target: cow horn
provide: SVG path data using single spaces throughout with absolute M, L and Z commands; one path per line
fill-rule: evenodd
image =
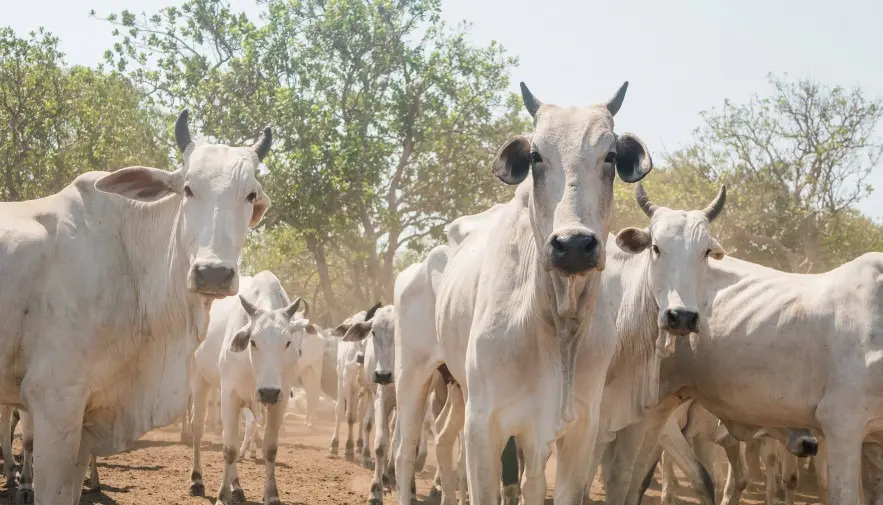
M 718 216 L 723 209 L 726 201 L 726 185 L 722 185 L 714 201 L 707 207 L 703 211 L 709 223 L 713 222 Z
M 185 108 L 179 115 L 175 123 L 175 136 L 177 145 L 181 152 L 184 152 L 188 146 L 192 143 L 192 139 L 189 130 L 188 122 L 189 110 Z
M 378 309 L 382 306 L 382 302 L 379 301 L 366 312 L 365 321 L 368 321 L 372 319 Z
M 284 308 L 285 316 L 291 319 L 295 314 L 298 310 L 302 302 L 303 301 L 301 297 L 297 297 L 295 301 L 288 306 Z
M 658 207 L 657 205 L 653 204 L 650 200 L 643 187 L 640 182 L 636 184 L 636 199 L 638 204 L 641 209 L 648 217 L 652 218 Z
M 240 302 L 243 308 L 250 317 L 253 317 L 257 311 L 257 307 L 248 300 L 241 294 L 239 296 Z
M 617 114 L 621 107 L 625 97 L 629 82 L 625 81 L 621 86 L 613 97 L 609 100 L 607 104 L 607 108 L 611 115 L 614 116 Z
M 541 105 L 543 105 L 542 102 L 535 98 L 524 82 L 520 82 L 520 86 L 524 105 L 532 117 L 535 117 L 536 114 Z
M 307 316 L 309 312 L 309 305 L 307 301 L 305 300 L 303 300 L 303 312 L 302 310 L 303 317 L 307 317 Z
M 272 142 L 272 136 L 271 129 L 268 127 L 264 129 L 264 130 L 261 136 L 254 145 L 254 149 L 258 156 L 259 160 L 263 160 L 265 156 L 269 153 Z

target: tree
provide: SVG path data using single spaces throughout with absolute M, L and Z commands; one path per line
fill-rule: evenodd
M 78 174 L 90 170 L 112 170 L 123 166 L 139 164 L 166 168 L 169 164 L 171 141 L 166 142 L 158 134 L 164 130 L 150 109 L 139 107 L 142 93 L 121 76 L 83 67 L 68 68 L 58 47 L 58 39 L 41 30 L 30 34 L 28 38 L 18 38 L 10 28 L 1 28 L 0 33 L 0 124 L 4 125 L 0 146 L 0 200 L 11 201 L 37 198 L 60 191 Z
M 497 44 L 476 48 L 465 41 L 466 25 L 452 29 L 441 22 L 439 0 L 338 0 L 334 2 L 271 0 L 261 3 L 265 15 L 259 26 L 221 0 L 192 0 L 147 17 L 128 12 L 107 16 L 120 40 L 107 59 L 150 92 L 152 102 L 171 109 L 187 104 L 197 110 L 204 123 L 202 131 L 231 143 L 249 138 L 266 123 L 274 127 L 275 147 L 268 161 L 267 184 L 273 200 L 267 223 L 293 235 L 311 255 L 324 304 L 333 320 L 376 300 L 391 301 L 397 254 L 410 245 L 418 247 L 443 235 L 443 226 L 454 218 L 486 208 L 512 191 L 490 177 L 489 162 L 499 144 L 507 137 L 528 127 L 515 98 L 506 91 L 509 70 L 516 62 Z
M 703 205 L 712 198 L 721 183 L 726 182 L 729 188 L 726 216 L 718 225 L 731 252 L 743 258 L 794 272 L 815 272 L 834 267 L 866 251 L 837 246 L 830 238 L 842 234 L 842 226 L 879 233 L 881 229 L 853 210 L 853 206 L 873 190 L 866 182 L 869 173 L 880 162 L 883 146 L 874 133 L 883 112 L 883 101 L 867 98 L 860 89 L 848 91 L 840 87 L 829 88 L 808 80 L 791 81 L 770 76 L 773 94 L 763 98 L 756 96 L 741 106 L 725 100 L 723 108 L 703 113 L 705 124 L 697 130 L 695 143 L 667 157 L 668 173 L 660 174 L 681 196 L 669 202 L 687 201 L 694 205 Z

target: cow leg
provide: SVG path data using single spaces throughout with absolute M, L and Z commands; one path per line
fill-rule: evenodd
M 32 416 L 27 412 L 19 410 L 20 421 L 22 426 L 22 440 L 23 444 L 22 459 L 22 467 L 19 484 L 15 497 L 15 501 L 16 505 L 21 505 L 34 503 L 34 491 L 33 484 L 34 480 L 33 463 L 34 439 L 34 425 Z
M 776 442 L 778 456 L 784 488 L 785 498 L 785 505 L 794 505 L 794 496 L 799 483 L 798 461 L 796 456 L 791 453 L 785 448 L 783 444 Z
M 348 401 L 348 393 L 344 389 L 344 384 L 341 377 L 338 381 L 338 385 L 337 389 L 338 395 L 336 402 L 334 430 L 329 450 L 329 454 L 336 456 L 338 454 L 340 425 L 343 420 Z
M 206 422 L 206 418 L 207 386 L 204 381 L 195 377 L 191 384 L 191 390 L 193 405 L 193 411 L 190 419 L 191 423 L 192 443 L 192 466 L 190 476 L 191 482 L 189 496 L 200 497 L 205 497 L 205 488 L 203 480 L 203 474 L 201 462 L 201 444 Z
M 521 485 L 520 505 L 540 505 L 544 503 L 547 486 L 545 474 L 545 466 L 551 454 L 547 444 L 539 444 L 531 434 L 515 436 L 515 445 L 524 453 L 524 470 Z M 570 501 L 559 501 L 558 496 L 559 492 L 556 475 L 556 496 L 554 502 L 566 505 L 578 502 Z M 517 451 L 510 449 L 514 460 L 517 466 L 518 456 Z M 467 453 L 467 458 L 472 450 L 471 445 Z M 582 494 L 581 489 L 577 499 L 581 499 Z M 559 444 L 559 456 L 561 447 L 567 444 Z M 511 437 L 504 442 L 509 445 Z M 467 459 L 467 470 L 469 470 L 469 460 Z M 504 505 L 512 504 L 504 501 Z
M 764 465 L 765 487 L 765 501 L 766 505 L 775 505 L 776 500 L 777 482 L 777 463 L 775 441 L 768 439 L 764 439 L 761 448 L 761 455 Z
M 659 442 L 664 450 L 683 471 L 694 487 L 699 492 L 703 503 L 707 505 L 715 505 L 714 484 L 708 471 L 697 457 L 694 450 L 689 444 L 680 430 L 673 416 L 664 426 Z
M 348 397 L 346 409 L 347 419 L 347 425 L 348 431 L 344 454 L 345 461 L 355 461 L 354 438 L 355 425 L 357 421 L 363 419 L 362 415 L 367 407 L 367 403 L 363 408 L 361 401 L 360 392 L 356 389 L 348 392 Z
M 500 499 L 500 477 L 502 469 L 501 455 L 508 438 L 493 429 L 492 419 L 486 412 L 482 412 L 471 396 L 466 400 L 464 434 L 467 448 L 466 455 L 466 460 L 468 483 L 472 505 L 496 505 Z M 523 503 L 528 504 L 529 497 L 525 495 L 523 490 L 522 495 Z M 536 462 L 526 462 L 526 467 Z M 537 470 L 534 465 L 530 471 Z M 528 484 L 526 478 L 523 486 Z M 527 491 L 533 492 L 533 487 Z
M 826 440 L 823 438 L 819 440 L 817 452 L 813 462 L 816 473 L 819 493 L 819 500 L 821 505 L 828 505 L 828 470 L 827 445 Z
M 728 473 L 721 505 L 738 505 L 742 493 L 748 484 L 743 468 L 740 451 L 740 442 L 728 434 L 719 442 L 726 454 L 728 461 Z
M 81 445 L 78 454 L 72 486 L 74 492 L 71 501 L 71 505 L 78 505 L 82 494 L 83 484 L 83 477 L 93 457 L 89 452 L 84 442 L 81 439 Z
M 192 394 L 188 398 L 187 407 L 181 417 L 181 422 L 180 443 L 188 445 L 192 444 L 192 436 L 191 423 L 193 399 Z
M 7 481 L 7 488 L 10 489 L 16 487 L 15 462 L 12 449 L 12 437 L 0 436 L 0 451 L 2 451 L 3 463 L 3 471 Z M 9 433 L 12 426 L 14 408 L 9 406 L 2 406 L 0 409 L 0 434 Z
M 856 415 L 862 409 L 847 405 L 834 405 L 824 397 L 816 410 L 816 415 L 821 425 L 826 444 L 828 488 L 828 505 L 843 505 L 859 503 L 859 495 L 861 464 L 861 452 L 866 424 L 866 420 Z M 852 413 L 852 417 L 846 413 Z
M 677 499 L 679 488 L 678 481 L 674 469 L 673 457 L 668 452 L 664 451 L 661 458 L 662 468 L 662 488 L 660 502 L 661 505 L 673 505 L 677 503 Z
M 255 416 L 254 415 L 250 408 L 247 407 L 241 410 L 245 417 L 245 435 L 239 451 L 239 460 L 244 459 L 246 453 L 251 447 L 252 456 L 253 460 L 256 456 L 256 445 L 254 441 L 258 427 Z
M 318 407 L 319 397 L 319 379 L 313 367 L 305 369 L 301 376 L 301 380 L 306 394 L 306 410 L 305 425 L 311 428 L 316 420 L 316 412 Z
M 285 394 L 277 404 L 268 406 L 266 416 L 266 424 L 264 432 L 264 437 L 263 450 L 266 470 L 266 474 L 264 492 L 264 501 L 265 505 L 278 505 L 281 503 L 279 499 L 275 473 L 277 452 L 278 452 L 278 433 L 284 419 L 284 415 L 288 397 Z
M 374 410 L 375 414 L 374 461 L 374 474 L 367 503 L 371 505 L 381 505 L 383 501 L 383 480 L 386 474 L 389 449 L 389 417 L 394 406 L 390 396 L 395 393 L 392 386 L 377 386 Z
M 748 471 L 748 475 L 747 476 L 750 481 L 759 482 L 764 480 L 764 475 L 760 465 L 760 449 L 762 444 L 762 440 L 756 440 L 752 439 L 745 442 L 745 461 Z
M 100 481 L 97 466 L 97 457 L 91 454 L 89 464 L 89 485 L 85 492 L 91 494 L 100 492 Z
M 596 391 L 586 391 L 593 396 L 588 397 L 588 408 L 577 415 L 577 420 L 557 442 L 557 469 L 554 502 L 567 505 L 580 503 L 585 492 L 587 483 L 591 485 L 589 472 L 594 472 L 592 465 L 593 461 L 597 461 L 595 455 L 597 445 L 600 421 L 600 406 L 601 386 L 604 382 L 603 375 L 595 382 L 600 385 Z M 530 458 L 525 451 L 525 459 Z M 523 484 L 522 493 L 527 485 Z
M 427 363 L 419 364 L 413 362 L 401 365 L 401 370 L 397 370 L 395 374 L 396 400 L 396 422 L 397 440 L 394 448 L 395 454 L 396 485 L 398 501 L 398 505 L 411 505 L 411 489 L 407 489 L 414 480 L 414 473 L 416 448 L 421 427 L 432 374 L 438 365 L 433 366 Z
M 419 439 L 415 464 L 415 473 L 420 473 L 424 468 L 428 452 L 427 445 L 429 437 L 432 436 L 430 425 L 432 421 L 430 414 L 429 407 L 424 412 L 424 418 L 422 426 L 421 435 Z
M 373 395 L 368 391 L 366 400 L 370 398 L 373 400 L 373 405 L 369 405 L 362 419 L 360 440 L 357 442 L 358 450 L 361 454 L 362 458 L 362 467 L 369 469 L 374 469 L 376 465 L 372 462 L 370 446 L 372 424 L 376 424 L 375 433 L 375 440 L 374 447 L 377 447 L 377 437 L 379 436 L 380 426 L 379 411 L 377 407 L 380 403 L 381 390 L 392 386 L 384 386 L 378 385 Z M 388 435 L 388 427 L 384 429 Z M 367 401 L 362 402 L 367 404 Z
M 224 462 L 217 501 L 217 505 L 226 505 L 234 499 L 233 487 L 238 483 L 238 476 L 235 468 L 239 441 L 239 414 L 243 404 L 238 398 L 234 398 L 233 391 L 225 391 L 222 387 L 221 404 L 223 439 L 223 448 Z M 245 501 L 243 495 L 241 501 Z
M 449 384 L 447 400 L 441 412 L 436 420 L 436 437 L 435 446 L 440 488 L 441 505 L 453 505 L 455 498 L 455 478 L 453 459 L 453 452 L 454 444 L 458 439 L 464 425 L 465 417 L 465 406 L 460 388 L 454 384 Z M 465 483 L 461 483 L 461 487 L 465 487 Z
M 85 402 L 81 400 L 77 391 L 57 391 L 52 396 L 42 392 L 29 394 L 28 387 L 23 384 L 22 389 L 32 418 L 34 443 L 33 448 L 34 480 L 33 485 L 35 504 L 45 504 L 72 503 L 73 498 L 81 492 L 86 460 L 78 467 L 78 459 L 81 449 L 82 427 Z

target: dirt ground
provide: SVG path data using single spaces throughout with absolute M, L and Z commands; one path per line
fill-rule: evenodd
M 83 495 L 80 504 L 101 504 L 142 505 L 169 504 L 204 505 L 215 503 L 213 498 L 196 498 L 188 496 L 191 448 L 179 443 L 180 425 L 152 431 L 136 443 L 135 449 L 125 453 L 98 459 L 102 493 Z M 346 428 L 342 426 L 341 457 L 330 457 L 327 450 L 333 429 L 331 422 L 325 421 L 311 428 L 305 427 L 300 419 L 290 419 L 286 425 L 286 433 L 281 437 L 277 463 L 277 480 L 281 500 L 288 505 L 362 505 L 366 502 L 373 473 L 354 462 L 347 462 L 342 457 Z M 221 436 L 207 432 L 203 442 L 203 467 L 207 496 L 216 497 L 222 463 Z M 237 465 L 248 504 L 260 504 L 263 492 L 264 461 L 247 458 Z M 431 446 L 425 469 L 417 478 L 418 504 L 433 504 L 439 501 L 427 497 L 435 469 L 435 459 Z M 796 499 L 799 504 L 818 503 L 814 476 L 802 472 L 800 491 Z M 742 503 L 764 503 L 763 484 L 751 484 L 743 495 Z M 656 480 L 642 502 L 647 505 L 659 505 L 660 488 L 658 480 L 660 476 L 658 467 Z M 603 487 L 597 479 L 592 488 L 592 498 L 596 504 L 604 503 Z M 14 491 L 1 487 L 0 504 L 13 504 Z M 681 503 L 699 503 L 694 494 L 688 488 L 682 493 Z M 547 470 L 549 487 L 554 484 L 555 461 L 553 456 Z M 385 496 L 384 503 L 395 503 L 395 494 Z M 15 441 L 15 452 L 20 451 L 20 440 Z M 548 497 L 545 504 L 553 503 Z

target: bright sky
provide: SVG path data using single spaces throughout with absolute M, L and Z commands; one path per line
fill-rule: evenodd
M 883 2 L 872 0 L 740 0 L 649 0 L 600 2 L 585 0 L 443 0 L 446 21 L 453 23 L 466 19 L 472 23 L 471 38 L 481 45 L 496 40 L 521 60 L 510 87 L 517 92 L 518 81 L 524 80 L 541 101 L 566 105 L 601 102 L 611 96 L 624 79 L 630 81 L 629 93 L 617 118 L 617 129 L 637 133 L 653 152 L 672 151 L 689 141 L 693 129 L 700 124 L 699 111 L 720 106 L 725 98 L 741 103 L 754 93 L 767 94 L 766 74 L 772 72 L 798 78 L 809 77 L 829 85 L 861 86 L 869 96 L 883 96 L 883 29 Z M 71 64 L 96 64 L 113 41 L 107 24 L 88 18 L 90 8 L 104 14 L 125 9 L 152 12 L 177 0 L 32 0 L 23 4 L 20 0 L 0 0 L 0 25 L 10 25 L 21 34 L 42 25 L 59 37 Z M 869 182 L 878 190 L 858 207 L 878 220 L 883 218 L 883 165 L 876 168 Z M 253 0 L 233 0 L 234 5 L 248 12 L 257 12 Z

